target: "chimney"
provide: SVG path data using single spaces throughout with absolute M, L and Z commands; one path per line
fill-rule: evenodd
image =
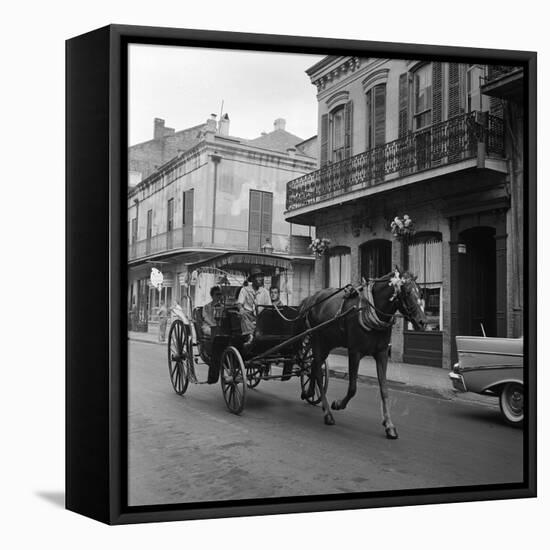
M 286 122 L 287 121 L 283 118 L 279 118 L 274 121 L 274 130 L 285 130 Z
M 215 133 L 217 128 L 216 115 L 217 114 L 212 114 L 211 113 L 210 118 L 207 119 L 206 124 L 206 132 L 211 132 Z
M 227 113 L 225 113 L 219 122 L 218 130 L 220 135 L 227 136 L 229 135 L 229 129 L 230 121 L 229 117 Z
M 154 140 L 161 139 L 164 137 L 165 129 L 165 120 L 160 118 L 154 118 Z

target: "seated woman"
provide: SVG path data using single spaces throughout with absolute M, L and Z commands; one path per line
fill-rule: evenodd
M 208 338 L 211 338 L 212 334 L 212 328 L 218 326 L 218 320 L 221 314 L 221 310 L 223 306 L 222 301 L 222 290 L 220 286 L 214 285 L 210 290 L 211 301 L 203 306 L 202 311 L 202 325 L 201 327 L 203 335 Z
M 259 267 L 254 267 L 251 271 L 249 278 L 250 285 L 243 286 L 240 291 L 237 303 L 241 317 L 242 334 L 247 337 L 245 345 L 249 345 L 252 341 L 256 323 L 256 319 L 263 306 L 269 306 L 271 303 L 269 293 L 264 286 L 264 275 L 262 271 Z

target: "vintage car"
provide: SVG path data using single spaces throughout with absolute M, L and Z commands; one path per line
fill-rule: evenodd
M 449 375 L 455 390 L 462 392 L 471 392 L 498 396 L 501 411 L 507 423 L 517 426 L 522 426 L 524 413 L 523 356 L 523 338 L 500 338 L 490 337 L 456 336 L 458 361 Z

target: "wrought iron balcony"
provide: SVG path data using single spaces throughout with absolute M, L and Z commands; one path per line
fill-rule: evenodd
M 149 238 L 133 242 L 128 245 L 128 260 L 132 261 L 173 251 L 176 253 L 186 248 L 218 248 L 223 249 L 256 252 L 262 252 L 261 248 L 250 248 L 248 241 L 248 230 L 217 228 L 215 243 L 211 243 L 212 227 L 200 226 L 191 227 L 177 228 L 172 231 L 160 233 Z M 313 255 L 308 247 L 311 242 L 311 237 L 276 233 L 272 233 L 271 238 L 274 253 L 306 256 Z
M 488 65 L 487 76 L 485 82 L 487 83 L 519 70 L 521 68 L 516 66 L 504 65 Z
M 523 71 L 522 67 L 514 66 L 489 65 L 487 75 L 484 80 L 480 91 L 485 95 L 488 95 L 497 98 L 521 102 L 523 95 Z
M 336 163 L 331 164 L 287 183 L 286 210 L 290 211 L 353 191 L 374 186 L 431 169 L 455 163 L 476 157 L 478 153 L 478 143 L 484 143 L 487 156 L 504 157 L 504 138 L 503 123 L 501 119 L 487 113 L 472 112 L 460 115 L 418 131 Z

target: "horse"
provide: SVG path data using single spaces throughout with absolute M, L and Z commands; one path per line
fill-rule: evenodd
M 415 330 L 424 330 L 426 326 L 426 318 L 420 300 L 420 292 L 414 276 L 408 271 L 401 273 L 397 265 L 395 270 L 380 278 L 367 280 L 363 278 L 360 288 L 355 288 L 350 285 L 341 292 L 336 289 L 324 289 L 307 298 L 301 303 L 299 311 L 305 319 L 307 325 L 313 327 L 341 315 L 339 320 L 311 333 L 311 339 L 313 358 L 311 374 L 314 381 L 309 388 L 309 393 L 314 394 L 316 384 L 320 391 L 325 424 L 332 425 L 336 423 L 329 407 L 323 387 L 321 367 L 332 349 L 344 346 L 348 351 L 348 364 L 349 380 L 347 393 L 343 398 L 333 401 L 331 408 L 335 410 L 343 410 L 356 393 L 359 362 L 365 355 L 371 355 L 376 361 L 377 375 L 381 397 L 382 421 L 388 439 L 398 439 L 397 431 L 391 419 L 386 376 L 392 327 L 399 311 L 405 319 L 411 322 Z M 301 398 L 311 397 L 303 394 Z

